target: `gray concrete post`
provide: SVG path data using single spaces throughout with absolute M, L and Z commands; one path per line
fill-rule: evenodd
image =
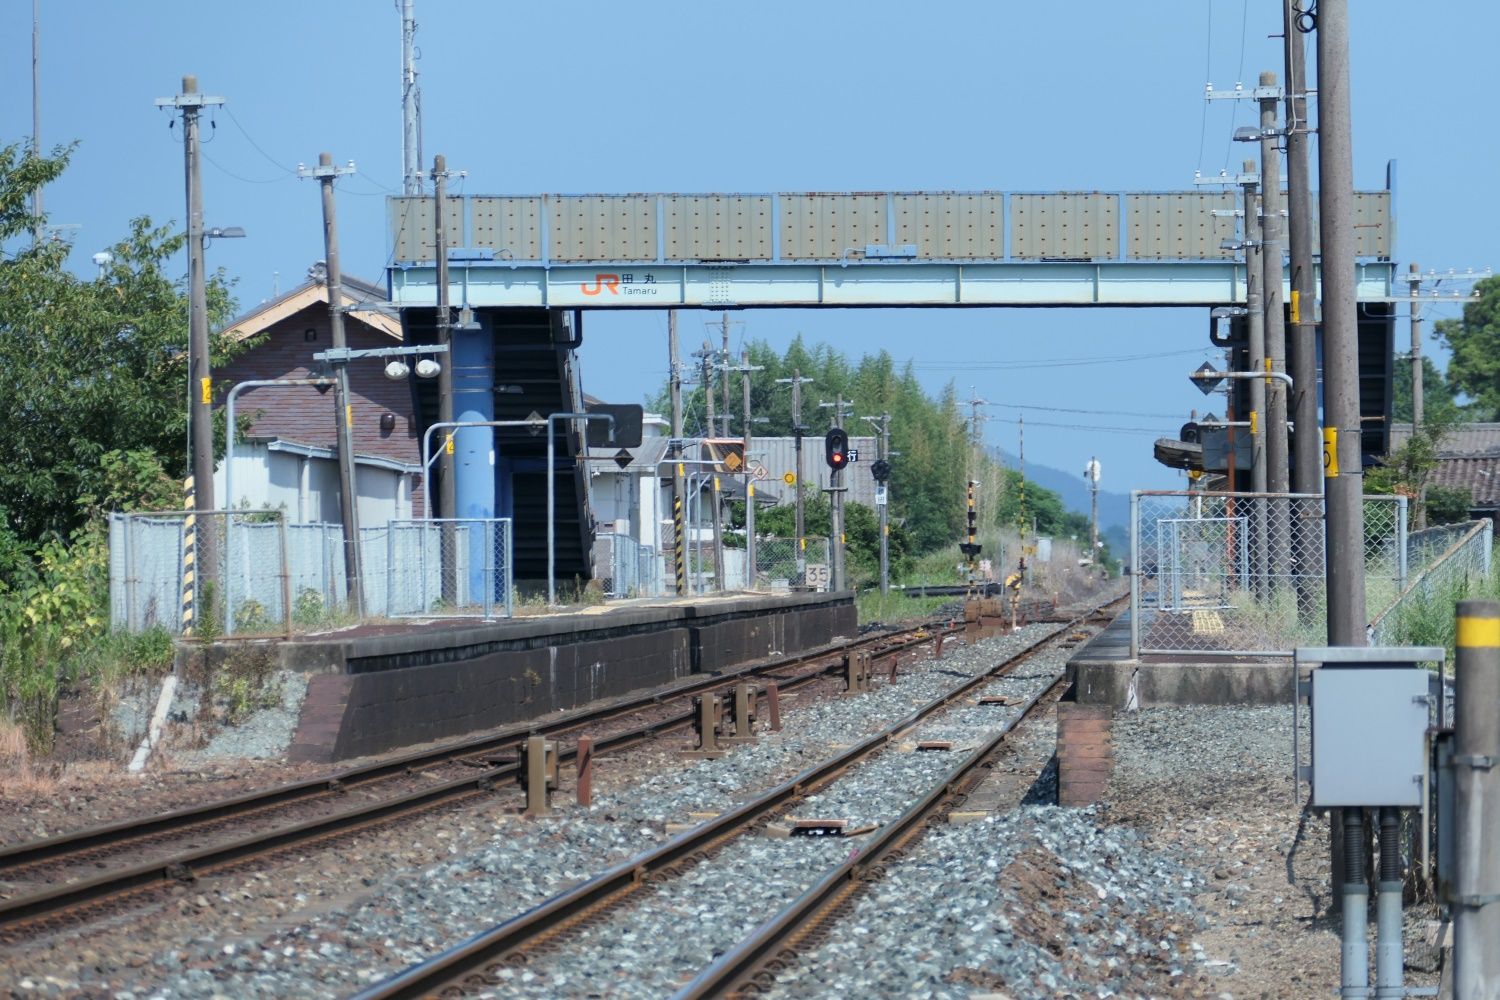
M 1500 1000 L 1500 831 L 1500 661 L 1500 602 L 1489 600 L 1463 600 L 1457 606 L 1454 782 L 1455 874 L 1450 896 L 1454 933 L 1454 1000 Z

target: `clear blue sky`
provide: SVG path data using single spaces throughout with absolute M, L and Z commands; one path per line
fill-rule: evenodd
M 417 0 L 425 150 L 468 172 L 466 193 L 860 190 L 1172 190 L 1245 157 L 1228 139 L 1235 125 L 1250 123 L 1251 107 L 1202 100 L 1205 81 L 1224 89 L 1282 65 L 1279 0 L 1154 0 L 1144 3 L 653 3 L 611 4 Z M 389 254 L 384 196 L 400 186 L 400 20 L 391 0 L 121 3 L 116 0 L 42 1 L 42 145 L 78 141 L 72 168 L 45 195 L 52 222 L 70 225 L 79 273 L 91 273 L 88 255 L 121 237 L 131 216 L 183 220 L 181 140 L 153 99 L 177 93 L 183 73 L 197 73 L 202 91 L 227 98 L 205 149 L 205 206 L 209 225 L 244 225 L 250 238 L 215 242 L 209 260 L 235 277 L 242 307 L 299 283 L 322 251 L 317 187 L 292 175 L 325 150 L 360 167 L 339 189 L 345 272 L 379 281 Z M 986 438 L 1014 451 L 1017 414 L 1027 414 L 1027 459 L 1078 471 L 1097 454 L 1105 488 L 1170 487 L 1183 481 L 1151 460 L 1150 445 L 1205 402 L 1183 375 L 1209 355 L 1202 310 L 825 311 L 739 312 L 734 332 L 783 346 L 798 332 L 856 355 L 882 349 L 915 362 L 930 388 L 952 381 L 998 403 L 1113 411 L 1107 416 L 994 407 Z M 1495 265 L 1500 203 L 1492 191 L 1500 141 L 1486 109 L 1499 78 L 1500 5 L 1480 0 L 1428 5 L 1362 0 L 1351 3 L 1356 186 L 1382 187 L 1387 160 L 1398 160 L 1398 259 L 1433 267 Z M 636 401 L 665 375 L 665 313 L 592 317 L 582 358 L 586 388 L 603 397 Z M 6 0 L 0 7 L 0 143 L 30 136 L 30 0 Z M 1020 364 L 1048 359 L 1087 360 L 1172 352 L 1172 356 L 1051 368 Z M 689 345 L 718 314 L 687 314 L 683 325 Z

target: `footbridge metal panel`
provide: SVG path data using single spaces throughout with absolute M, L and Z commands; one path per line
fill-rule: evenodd
M 1239 232 L 1239 197 L 1234 191 L 1009 193 L 981 192 L 901 192 L 474 196 L 448 199 L 445 222 L 455 289 L 468 305 L 576 308 L 1084 305 L 1195 306 L 1244 302 L 1245 265 L 1221 245 Z M 392 265 L 387 279 L 397 305 L 428 306 L 436 302 L 432 198 L 391 198 Z M 1365 301 L 1389 299 L 1393 289 L 1391 192 L 1358 193 L 1357 295 Z

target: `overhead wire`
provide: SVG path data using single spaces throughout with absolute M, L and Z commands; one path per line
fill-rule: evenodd
M 998 403 L 989 403 L 988 406 L 1060 413 L 1072 413 L 1109 416 L 1124 416 L 1160 419 L 1174 419 L 1179 415 L 1148 412 L 1073 408 L 1048 406 L 1036 404 Z

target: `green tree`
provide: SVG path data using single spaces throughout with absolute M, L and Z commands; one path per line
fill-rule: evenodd
M 1477 282 L 1475 286 L 1476 298 L 1465 304 L 1461 318 L 1439 320 L 1435 326 L 1435 337 L 1453 352 L 1447 367 L 1447 381 L 1449 388 L 1473 400 L 1477 420 L 1493 420 L 1500 416 L 1500 275 Z
M 8 460 L 0 465 L 0 503 L 10 527 L 26 542 L 69 535 L 87 516 L 79 497 L 103 497 L 108 489 L 104 460 L 109 453 L 144 452 L 155 457 L 167 474 L 179 480 L 186 466 L 187 378 L 186 280 L 169 278 L 164 270 L 169 259 L 183 249 L 186 237 L 141 217 L 133 221 L 128 235 L 109 249 L 114 259 L 96 279 L 84 280 L 65 269 L 69 246 L 59 240 L 12 250 L 29 231 L 33 220 L 24 210 L 25 194 L 36 180 L 55 178 L 65 166 L 69 150 L 59 150 L 48 160 L 13 145 L 0 150 L 0 267 L 0 367 L 7 375 L 6 391 L 0 395 L 0 426 L 4 426 Z M 222 271 L 207 282 L 210 323 L 222 325 L 233 307 Z M 218 335 L 211 344 L 212 363 L 219 366 L 247 346 Z
M 1422 359 L 1423 369 L 1423 394 L 1424 422 L 1434 420 L 1447 424 L 1456 423 L 1466 418 L 1465 410 L 1456 400 L 1452 389 L 1431 358 L 1424 355 Z M 1411 423 L 1413 416 L 1413 389 L 1410 362 L 1397 358 L 1393 372 L 1393 418 L 1396 422 Z

